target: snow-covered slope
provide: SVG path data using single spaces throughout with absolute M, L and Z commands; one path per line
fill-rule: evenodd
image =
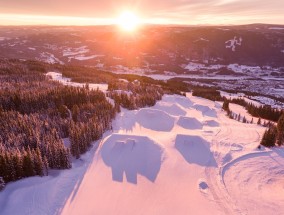
M 185 97 L 167 95 L 153 107 L 133 111 L 123 110 L 113 123 L 113 130 L 105 134 L 103 139 L 95 144 L 93 148 L 79 159 L 75 161 L 71 170 L 59 171 L 52 171 L 50 176 L 41 178 L 35 177 L 22 180 L 8 185 L 4 191 L 0 193 L 0 214 L 173 214 L 283 214 L 284 208 L 284 189 L 283 185 L 284 171 L 284 152 L 283 148 L 275 150 L 257 149 L 264 128 L 254 124 L 245 124 L 229 119 L 221 109 L 221 104 L 188 95 Z

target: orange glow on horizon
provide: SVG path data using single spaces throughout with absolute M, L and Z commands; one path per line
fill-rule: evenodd
M 269 17 L 264 21 L 260 21 L 262 16 L 247 17 L 247 16 L 233 16 L 228 17 L 220 15 L 221 16 L 214 16 L 211 14 L 203 15 L 199 15 L 189 21 L 187 19 L 181 20 L 173 18 L 165 17 L 139 17 L 134 13 L 130 12 L 126 12 L 117 17 L 88 17 L 66 16 L 39 15 L 33 14 L 14 14 L 0 13 L 0 25 L 5 26 L 38 25 L 42 25 L 65 26 L 81 26 L 104 25 L 116 25 L 126 32 L 132 32 L 136 30 L 139 26 L 147 24 L 158 24 L 165 25 L 169 24 L 186 25 L 230 25 L 247 24 L 256 23 L 260 22 L 266 24 L 264 23 L 284 24 L 280 21 L 282 17 L 276 15 L 273 17 Z
M 132 32 L 138 29 L 139 25 L 141 25 L 141 21 L 139 17 L 134 13 L 129 11 L 125 11 L 118 17 L 117 21 L 117 25 L 124 31 L 128 32 Z

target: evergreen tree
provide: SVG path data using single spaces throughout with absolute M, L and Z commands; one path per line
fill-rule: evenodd
M 4 177 L 0 177 L 0 191 L 4 189 L 5 187 L 5 182 L 3 178 Z
M 34 165 L 34 169 L 35 175 L 44 176 L 44 164 L 42 158 L 41 153 L 38 147 L 35 151 L 33 150 Z
M 23 168 L 24 176 L 27 177 L 34 176 L 34 167 L 33 163 L 32 154 L 30 148 L 28 148 L 28 149 L 25 153 L 23 159 Z
M 277 143 L 279 146 L 284 144 L 284 112 L 279 119 L 277 123 Z
M 78 131 L 74 125 L 70 133 L 70 138 L 71 152 L 73 156 L 74 156 L 77 160 L 80 156 L 79 142 Z
M 18 149 L 14 152 L 13 157 L 13 159 L 14 167 L 16 175 L 15 176 L 15 180 L 21 179 L 24 175 L 23 168 L 23 164 L 22 157 L 19 150 Z
M 229 109 L 229 102 L 226 98 L 223 103 L 223 104 L 222 108 L 226 111 L 230 110 Z
M 4 152 L 3 151 L 0 155 L 0 169 L 1 175 L 5 181 L 6 180 L 7 180 L 8 177 L 7 176 L 9 175 L 7 165 L 8 162 Z
M 5 157 L 3 152 L 0 151 L 0 176 L 2 177 L 6 177 L 7 173 L 6 164 L 7 164 L 6 157 Z
M 4 175 L 4 180 L 7 181 L 11 181 L 15 180 L 15 172 L 13 166 L 14 168 L 12 160 L 12 153 L 9 153 L 9 151 L 6 151 L 5 154 L 5 169 L 6 175 Z
M 80 111 L 78 105 L 74 105 L 72 109 L 72 117 L 74 122 L 78 122 L 79 120 L 79 115 Z
M 48 175 L 48 170 L 49 166 L 47 157 L 45 155 L 43 159 L 44 169 L 44 175 L 48 176 L 46 175 Z
M 59 106 L 58 110 L 62 118 L 64 118 L 71 117 L 69 113 L 69 110 L 67 106 L 65 105 L 60 105 L 60 108 Z
M 260 144 L 266 147 L 274 147 L 276 142 L 277 131 L 276 127 L 272 127 L 265 131 L 265 132 L 263 136 Z
M 240 121 L 241 119 L 241 115 L 239 114 L 238 113 L 237 121 Z
M 262 126 L 267 127 L 267 123 L 264 119 L 263 124 L 264 125 Z

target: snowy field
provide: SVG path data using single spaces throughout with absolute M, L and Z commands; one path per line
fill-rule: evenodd
M 244 93 L 236 93 L 238 94 L 223 92 L 225 91 L 220 91 L 222 97 L 226 97 L 228 99 L 244 99 L 247 103 L 251 103 L 256 106 L 269 105 L 274 108 L 282 109 L 284 108 L 284 104 L 279 102 L 277 102 L 273 99 L 267 97 L 261 96 L 250 96 L 251 99 L 247 98 Z
M 72 86 L 77 87 L 85 87 L 86 85 L 86 83 L 71 82 L 71 79 L 69 78 L 63 77 L 61 73 L 53 72 L 48 72 L 46 75 L 52 78 L 53 80 L 58 81 L 64 85 Z M 108 84 L 95 84 L 91 83 L 90 85 L 89 83 L 89 88 L 94 90 L 98 90 L 97 89 L 102 91 L 105 92 L 108 90 Z
M 94 147 L 78 160 L 73 160 L 73 169 L 60 171 L 52 170 L 48 177 L 32 177 L 8 184 L 4 191 L 0 193 L 0 214 L 6 215 L 25 214 L 122 214 L 207 214 L 252 214 L 265 215 L 270 214 L 279 215 L 284 213 L 284 149 L 257 149 L 261 136 L 265 129 L 255 124 L 245 124 L 229 119 L 221 109 L 221 104 L 212 102 L 205 99 L 192 97 L 189 93 L 186 97 L 165 95 L 155 106 L 138 110 L 130 111 L 123 109 L 113 122 L 113 130 L 106 133 L 101 141 L 94 143 Z

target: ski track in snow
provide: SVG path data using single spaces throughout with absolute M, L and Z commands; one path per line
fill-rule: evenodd
M 268 155 L 266 154 L 270 152 L 253 152 L 243 155 L 232 160 L 227 161 L 224 158 L 232 152 L 238 151 L 234 149 L 238 146 L 240 146 L 239 150 L 241 151 L 245 145 L 245 143 L 239 145 L 231 142 L 230 136 L 232 136 L 234 132 L 228 123 L 226 118 L 224 116 L 220 116 L 221 124 L 224 124 L 212 140 L 212 146 L 215 146 L 215 157 L 219 164 L 219 169 L 217 170 L 208 166 L 205 169 L 206 176 L 208 180 L 208 183 L 214 199 L 226 214 L 243 214 L 241 210 L 239 210 L 234 199 L 231 198 L 230 193 L 227 189 L 224 180 L 224 176 L 225 172 L 231 165 L 240 160 L 245 160 L 246 158 L 250 158 L 256 155 L 263 154 Z M 252 131 L 248 130 L 247 134 L 249 135 L 249 140 L 255 140 L 255 142 L 260 142 L 260 137 L 257 131 Z M 244 123 L 243 127 L 248 127 L 248 125 Z
M 257 149 L 261 136 L 265 129 L 255 124 L 245 124 L 228 118 L 221 109 L 222 105 L 187 94 L 187 98 L 174 95 L 166 95 L 155 106 L 132 111 L 122 109 L 113 123 L 113 131 L 106 132 L 103 139 L 97 142 L 93 148 L 78 160 L 73 161 L 73 166 L 71 170 L 58 171 L 51 170 L 51 176 L 41 178 L 36 176 L 8 184 L 4 191 L 0 193 L 0 214 L 83 214 L 234 214 L 238 215 L 253 214 L 273 214 L 273 211 L 284 211 L 284 201 L 281 201 L 281 182 L 284 173 L 281 169 L 284 165 L 284 152 L 283 148 L 277 150 Z M 237 187 L 249 193 L 255 193 L 254 202 L 258 203 L 258 208 L 253 208 L 252 204 L 247 203 L 249 199 L 243 196 Z M 254 170 L 258 171 L 257 179 L 261 180 L 251 184 L 247 182 L 255 177 Z M 272 205 L 260 204 L 265 198 L 271 198 Z M 259 158 L 266 158 L 267 164 L 263 162 L 258 166 Z M 267 186 L 276 194 L 270 197 Z M 261 197 L 257 195 L 261 190 Z M 71 81 L 65 83 L 72 85 Z M 269 170 L 273 172 L 270 176 Z

